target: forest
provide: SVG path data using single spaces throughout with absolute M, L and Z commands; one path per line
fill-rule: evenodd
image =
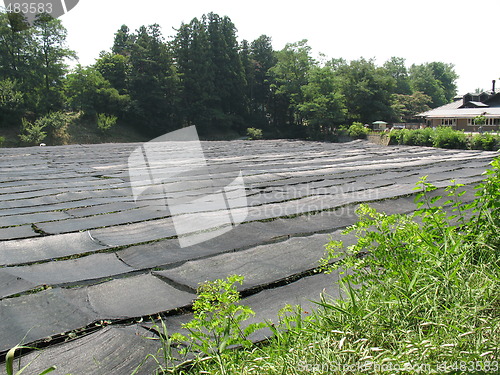
M 413 121 L 416 113 L 448 103 L 455 97 L 457 75 L 452 64 L 440 62 L 408 65 L 403 57 L 394 57 L 379 66 L 372 57 L 350 61 L 340 58 L 312 58 L 312 48 L 306 40 L 290 43 L 280 50 L 273 50 L 271 36 L 263 35 L 252 41 L 238 41 L 236 27 L 229 17 L 210 13 L 178 26 L 173 37 L 165 38 L 158 24 L 143 26 L 132 32 L 125 24 L 115 33 L 114 42 L 108 51 L 102 51 L 91 66 L 78 65 L 70 69 L 69 65 L 78 56 L 66 43 L 67 31 L 61 21 L 46 15 L 39 16 L 32 27 L 28 27 L 19 14 L 1 12 L 0 17 L 0 136 L 3 129 L 17 127 L 25 143 L 52 130 L 53 134 L 63 133 L 68 113 L 98 124 L 104 130 L 112 126 L 130 126 L 151 137 L 194 124 L 203 138 L 237 137 L 245 134 L 247 127 L 261 129 L 266 138 L 296 138 L 325 139 L 335 133 L 339 126 L 355 122 L 368 123 L 378 120 L 397 122 Z

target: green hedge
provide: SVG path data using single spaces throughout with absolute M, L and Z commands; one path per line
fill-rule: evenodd
M 392 130 L 389 134 L 389 144 L 394 145 L 404 145 L 423 146 L 452 149 L 471 149 L 492 151 L 500 149 L 500 137 L 489 133 L 479 134 L 469 137 L 463 132 L 455 130 L 449 127 L 441 127 L 437 128 L 428 128 L 412 130 L 408 129 L 396 130 Z

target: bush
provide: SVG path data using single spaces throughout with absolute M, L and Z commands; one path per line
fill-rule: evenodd
M 33 123 L 23 118 L 22 121 L 21 132 L 19 135 L 19 137 L 24 144 L 29 145 L 38 145 L 46 138 L 47 134 L 44 130 L 45 126 L 39 119 Z
M 441 127 L 435 129 L 433 139 L 433 147 L 452 149 L 467 149 L 467 137 L 463 132 L 454 130 L 448 127 Z
M 366 139 L 368 134 L 369 134 L 369 129 L 365 128 L 363 124 L 358 122 L 354 122 L 349 128 L 347 132 L 350 137 L 357 139 Z
M 434 132 L 432 128 L 423 128 L 425 129 L 408 130 L 405 132 L 403 132 L 403 142 L 407 145 L 426 146 L 430 147 L 433 146 L 433 138 Z
M 477 134 L 472 137 L 470 141 L 470 148 L 477 150 L 494 151 L 500 148 L 500 137 L 487 133 L 482 134 Z
M 248 135 L 249 139 L 254 140 L 262 139 L 263 137 L 263 133 L 261 129 L 255 128 L 247 128 L 246 133 L 247 131 L 247 137 Z
M 391 129 L 391 130 L 389 133 L 389 145 L 399 145 L 403 144 L 404 134 L 405 130 Z
M 117 117 L 113 115 L 99 114 L 97 116 L 97 125 L 99 129 L 103 132 L 106 132 L 117 123 Z
M 0 136 L 0 148 L 2 146 L 4 141 L 5 141 L 5 137 Z
M 51 139 L 53 144 L 66 144 L 69 139 L 69 135 L 67 131 L 69 122 L 69 116 L 63 112 L 60 111 L 56 112 L 52 112 L 45 116 L 39 119 L 35 122 L 49 130 L 49 135 Z

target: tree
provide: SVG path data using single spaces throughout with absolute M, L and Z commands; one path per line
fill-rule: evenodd
M 331 134 L 336 126 L 344 122 L 346 113 L 345 99 L 340 90 L 340 84 L 334 72 L 330 66 L 323 67 L 314 67 L 310 70 L 308 83 L 301 88 L 304 99 L 302 103 L 298 105 L 298 109 L 303 117 L 310 136 L 317 137 Z
M 419 91 L 431 97 L 432 101 L 429 107 L 434 108 L 446 104 L 452 101 L 456 94 L 456 79 L 458 79 L 458 75 L 454 72 L 454 68 L 452 64 L 446 64 L 437 62 L 418 65 L 412 65 L 410 69 L 410 81 L 413 91 Z
M 74 71 L 68 75 L 65 84 L 65 92 L 67 97 L 68 103 L 72 109 L 83 112 L 88 116 L 94 117 L 99 112 L 104 112 L 116 114 L 122 114 L 129 105 L 130 99 L 127 95 L 120 95 L 118 91 L 110 84 L 95 67 L 83 67 L 79 65 Z
M 0 80 L 0 128 L 8 125 L 15 124 L 19 120 L 20 116 L 20 110 L 23 104 L 23 96 L 21 92 L 17 90 L 17 82 L 10 79 Z
M 130 66 L 129 58 L 124 55 L 106 52 L 101 52 L 99 59 L 95 62 L 95 67 L 104 78 L 109 81 L 114 88 L 117 89 L 120 94 L 125 94 L 128 92 L 128 88 L 130 72 L 131 67 Z
M 39 104 L 38 109 L 45 113 L 54 110 L 58 110 L 62 108 L 64 103 L 63 90 L 63 80 L 64 76 L 67 72 L 67 67 L 65 60 L 69 58 L 76 58 L 76 53 L 66 47 L 66 43 L 67 31 L 62 25 L 61 21 L 53 18 L 47 14 L 42 14 L 37 16 L 34 23 L 35 27 L 36 49 L 36 63 L 33 67 L 34 72 L 38 82 L 37 88 Z
M 392 107 L 394 111 L 395 116 L 395 120 L 399 122 L 410 122 L 414 120 L 416 115 L 423 112 L 430 110 L 429 104 L 432 102 L 432 98 L 426 95 L 421 92 L 415 92 L 413 95 L 394 94 L 392 98 Z
M 134 35 L 131 35 L 128 26 L 122 25 L 119 30 L 115 34 L 114 43 L 112 49 L 113 54 L 118 54 L 126 56 L 130 54 L 130 48 L 134 41 L 135 37 Z
M 64 106 L 63 85 L 64 76 L 67 72 L 66 59 L 76 57 L 75 53 L 66 47 L 66 37 L 67 33 L 61 22 L 46 14 L 37 15 L 33 28 L 26 24 L 21 13 L 0 13 L 0 76 L 4 79 L 9 79 L 15 82 L 16 90 L 24 93 L 22 111 L 29 111 L 39 115 L 47 113 L 52 110 L 59 110 Z
M 271 107 L 271 93 L 270 70 L 277 62 L 276 54 L 271 43 L 271 38 L 265 35 L 262 35 L 250 44 L 250 53 L 251 73 L 246 75 L 248 84 L 251 88 L 251 96 L 250 94 L 252 121 L 264 127 L 268 128 L 268 118 L 273 110 Z
M 34 55 L 35 48 L 34 29 L 26 27 L 21 14 L 17 13 L 11 13 L 9 14 L 0 12 L 0 76 L 2 80 L 8 79 L 11 83 L 15 82 L 16 90 L 26 93 L 33 91 L 33 79 L 32 68 L 34 65 Z M 25 97 L 25 100 L 30 99 Z
M 456 81 L 459 77 L 457 73 L 454 70 L 454 65 L 441 62 L 430 62 L 429 65 L 433 72 L 434 77 L 437 79 L 443 89 L 445 99 L 447 103 L 451 102 L 457 94 L 457 88 Z
M 280 51 L 276 53 L 277 58 L 277 62 L 269 71 L 271 79 L 271 88 L 273 95 L 273 120 L 276 126 L 282 130 L 289 131 L 294 131 L 293 127 L 297 127 L 303 124 L 303 120 L 297 107 L 303 102 L 304 94 L 301 87 L 308 83 L 308 74 L 311 68 L 315 63 L 314 59 L 310 56 L 311 48 L 307 44 L 307 39 L 296 43 L 288 44 Z
M 147 27 L 142 26 L 137 31 L 130 49 L 130 64 L 131 68 L 129 90 L 132 103 L 132 110 L 130 115 L 136 126 L 146 130 L 152 135 L 159 135 L 174 130 L 179 127 L 177 115 L 178 80 L 170 48 L 164 41 L 159 24 L 155 24 Z
M 255 75 L 255 65 L 253 60 L 252 60 L 249 42 L 247 40 L 243 40 L 241 44 L 239 53 L 244 75 L 245 82 L 244 87 L 244 98 L 245 102 L 243 104 L 245 108 L 244 110 L 248 115 L 245 120 L 251 120 L 254 111 L 254 107 Z
M 408 70 L 406 67 L 406 62 L 404 58 L 396 57 L 391 57 L 391 59 L 384 63 L 383 68 L 386 70 L 387 74 L 395 80 L 395 84 L 394 93 L 397 94 L 409 95 L 412 94 L 409 77 Z
M 180 80 L 181 88 L 181 116 L 183 124 L 187 126 L 196 125 L 202 130 L 208 130 L 211 116 L 209 100 L 214 90 L 214 74 L 208 52 L 208 40 L 205 21 L 195 18 L 188 24 L 182 24 L 178 30 L 174 43 L 174 53 L 176 57 L 176 65 Z
M 370 123 L 377 120 L 389 119 L 393 117 L 393 112 L 391 106 L 391 96 L 396 84 L 395 79 L 387 74 L 385 69 L 376 66 L 373 60 L 362 59 L 352 61 L 348 64 L 340 65 L 337 71 L 340 77 L 343 87 L 342 91 L 345 97 L 349 121 L 357 121 L 365 123 Z
M 223 131 L 232 128 L 242 130 L 244 110 L 244 92 L 245 82 L 244 71 L 238 51 L 239 47 L 236 37 L 236 29 L 231 20 L 227 17 L 222 17 L 210 12 L 207 16 L 207 35 L 209 44 L 208 57 L 211 62 L 214 73 L 214 90 L 210 99 L 210 103 L 212 108 L 212 128 Z
M 239 46 L 236 39 L 236 30 L 234 25 L 228 17 L 221 17 L 213 13 L 202 16 L 201 20 L 195 18 L 188 24 L 182 24 L 178 30 L 175 40 L 175 48 L 176 64 L 181 82 L 182 112 L 183 122 L 188 125 L 197 125 L 199 130 L 202 134 L 224 132 L 230 129 L 244 131 L 244 119 L 246 115 L 246 100 L 245 89 L 246 85 L 244 69 L 239 52 Z

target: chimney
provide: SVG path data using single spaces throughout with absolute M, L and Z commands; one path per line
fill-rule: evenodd
M 495 94 L 495 90 L 496 80 L 492 80 L 492 93 Z

